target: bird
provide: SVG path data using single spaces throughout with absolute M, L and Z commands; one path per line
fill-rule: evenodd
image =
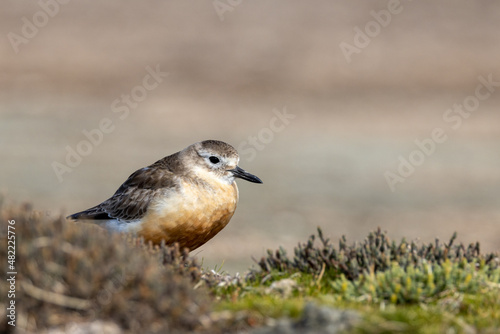
M 239 167 L 239 155 L 236 149 L 231 145 L 219 140 L 204 140 L 193 144 L 148 166 L 135 171 L 128 178 L 109 199 L 91 208 L 68 216 L 68 220 L 94 223 L 112 232 L 130 233 L 156 245 L 162 244 L 163 239 L 166 245 L 178 244 L 181 249 L 187 248 L 191 251 L 201 246 L 211 239 L 227 225 L 236 210 L 239 194 L 235 179 L 239 178 L 254 183 L 263 183 L 261 179 Z

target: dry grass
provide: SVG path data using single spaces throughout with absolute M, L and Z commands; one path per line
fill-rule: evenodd
M 200 278 L 200 267 L 184 252 L 175 247 L 152 248 L 138 240 L 117 235 L 109 236 L 102 229 L 68 222 L 63 218 L 45 218 L 26 205 L 22 207 L 0 207 L 0 217 L 2 221 L 15 220 L 16 246 L 16 305 L 18 326 L 34 333 L 48 328 L 61 326 L 73 322 L 79 323 L 100 320 L 115 322 L 128 333 L 134 333 L 140 329 L 150 332 L 203 330 L 202 320 L 210 308 L 210 301 L 204 288 L 193 289 Z M 7 239 L 3 228 L 0 242 L 2 263 L 6 262 Z M 7 295 L 6 284 L 2 284 L 0 290 L 2 297 Z M 2 316 L 1 328 L 6 329 L 6 317 Z M 2 303 L 4 311 L 7 304 Z

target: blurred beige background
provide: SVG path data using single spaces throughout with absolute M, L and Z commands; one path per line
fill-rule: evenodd
M 217 1 L 193 2 L 179 1 L 107 1 L 103 4 L 72 1 L 66 4 L 9 0 L 0 4 L 0 157 L 0 188 L 11 200 L 32 202 L 36 209 L 55 215 L 77 212 L 107 199 L 132 172 L 201 139 L 221 139 L 243 150 L 240 166 L 264 179 L 264 186 L 240 181 L 240 204 L 229 226 L 195 253 L 209 269 L 224 262 L 227 272 L 244 271 L 269 248 L 291 248 L 320 227 L 335 240 L 344 233 L 352 241 L 364 239 L 368 232 L 380 226 L 394 238 L 407 237 L 430 241 L 436 237 L 447 238 L 456 230 L 462 242 L 481 241 L 483 250 L 499 250 L 500 237 L 500 86 L 476 107 L 460 124 L 443 120 L 447 110 L 474 95 L 481 75 L 500 82 L 500 3 L 496 1 L 403 1 L 384 27 L 377 23 L 372 12 L 388 11 L 388 1 Z M 442 128 L 448 138 L 392 193 L 384 175 L 388 171 L 397 172 L 400 156 L 407 158 L 418 148 L 414 141 L 429 138 L 434 128 Z M 61 183 L 53 169 L 53 162 L 65 164 L 67 145 L 75 150 L 81 141 L 107 117 L 113 126 L 70 173 L 63 174 Z M 357 27 L 363 31 L 371 27 L 369 44 L 358 49 L 348 62 L 339 45 L 355 45 Z M 155 89 L 141 91 L 147 67 L 169 73 Z M 269 131 L 277 110 L 295 116 L 273 133 Z M 122 96 L 133 91 L 139 99 L 124 119 Z

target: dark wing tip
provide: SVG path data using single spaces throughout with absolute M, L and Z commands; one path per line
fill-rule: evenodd
M 114 219 L 107 213 L 102 211 L 98 211 L 90 209 L 67 216 L 66 219 L 79 220 L 79 219 L 86 220 L 107 220 Z

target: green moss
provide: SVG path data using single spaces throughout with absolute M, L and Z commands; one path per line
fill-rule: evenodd
M 271 317 L 298 316 L 306 301 L 314 300 L 319 303 L 342 309 L 353 309 L 363 313 L 364 319 L 355 332 L 364 333 L 441 333 L 451 330 L 458 333 L 469 333 L 473 328 L 488 331 L 500 327 L 500 271 L 497 254 L 480 255 L 478 243 L 465 247 L 461 244 L 453 247 L 454 235 L 447 244 L 436 243 L 422 246 L 402 240 L 399 244 L 391 241 L 380 231 L 372 232 L 363 244 L 348 246 L 344 237 L 339 243 L 339 249 L 334 249 L 319 231 L 323 246 L 315 247 L 313 235 L 306 243 L 298 245 L 291 260 L 281 247 L 275 252 L 268 251 L 268 257 L 260 261 L 260 271 L 253 271 L 243 280 L 232 286 L 217 287 L 213 290 L 219 298 L 218 309 L 255 312 L 261 316 L 266 315 Z M 273 289 L 273 285 L 288 280 L 293 280 L 293 289 L 285 296 L 280 289 Z
M 458 316 L 463 318 L 468 323 L 479 328 L 500 328 L 500 287 L 497 287 L 488 292 L 483 292 L 476 294 L 468 294 L 455 296 L 452 303 L 447 303 L 446 308 Z
M 481 254 L 479 243 L 469 245 L 455 244 L 455 235 L 446 243 L 437 242 L 421 245 L 404 239 L 399 242 L 390 241 L 386 234 L 377 229 L 362 242 L 349 245 L 343 236 L 336 247 L 320 231 L 296 248 L 291 259 L 281 247 L 259 261 L 260 270 L 252 270 L 245 276 L 232 276 L 220 271 L 203 270 L 187 252 L 176 247 L 152 247 L 135 238 L 104 235 L 101 230 L 89 225 L 76 225 L 63 220 L 43 217 L 26 206 L 1 208 L 0 220 L 15 219 L 17 236 L 18 310 L 20 318 L 25 319 L 26 327 L 34 332 L 72 322 L 83 322 L 95 319 L 113 321 L 128 333 L 143 331 L 156 332 L 169 331 L 207 333 L 237 332 L 266 324 L 270 318 L 302 318 L 305 305 L 310 302 L 345 310 L 354 310 L 363 316 L 353 333 L 468 333 L 472 332 L 497 333 L 500 326 L 500 261 L 497 254 Z M 5 228 L 0 234 L 0 258 L 6 258 Z M 0 286 L 0 294 L 6 295 L 6 284 Z M 7 330 L 5 320 L 0 323 L 0 331 Z
M 269 317 L 273 318 L 286 317 L 296 318 L 300 315 L 304 305 L 304 298 L 300 297 L 294 297 L 285 299 L 278 295 L 255 295 L 247 294 L 247 295 L 232 301 L 226 300 L 219 303 L 218 304 L 215 309 L 219 311 L 224 310 L 230 310 L 235 312 L 240 311 L 255 313 L 260 317 Z

